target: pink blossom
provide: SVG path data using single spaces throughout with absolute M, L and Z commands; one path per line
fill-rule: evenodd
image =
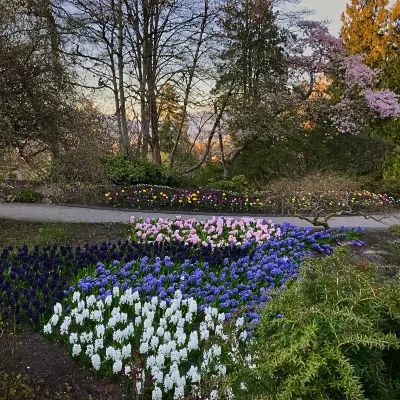
M 366 90 L 361 93 L 364 97 L 370 109 L 376 112 L 380 118 L 391 118 L 389 117 L 398 118 L 400 115 L 400 105 L 398 101 L 398 95 L 391 91 L 387 89 L 385 90 L 374 91 L 372 90 Z

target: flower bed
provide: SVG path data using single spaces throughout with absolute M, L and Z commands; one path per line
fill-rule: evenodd
M 245 218 L 238 220 L 212 217 L 209 221 L 153 220 L 144 221 L 131 219 L 128 229 L 131 241 L 82 248 L 58 247 L 4 249 L 0 257 L 0 298 L 4 317 L 8 313 L 19 321 L 25 317 L 35 322 L 49 338 L 55 337 L 67 346 L 72 357 L 83 361 L 98 374 L 124 378 L 132 392 L 150 393 L 153 399 L 184 398 L 215 398 L 216 383 L 226 372 L 226 365 L 229 355 L 221 352 L 220 344 L 233 334 L 241 342 L 249 338 L 254 325 L 258 323 L 260 307 L 269 299 L 269 292 L 275 288 L 284 289 L 287 280 L 297 275 L 298 269 L 305 257 L 317 254 L 330 254 L 335 246 L 345 242 L 361 245 L 359 229 L 318 232 L 285 224 L 277 227 L 270 221 Z
M 180 210 L 191 211 L 239 213 L 243 212 L 258 213 L 273 215 L 313 214 L 317 209 L 319 213 L 341 212 L 353 213 L 368 212 L 385 212 L 398 207 L 399 201 L 383 193 L 372 193 L 368 191 L 351 192 L 347 191 L 334 191 L 310 193 L 311 192 L 278 195 L 268 192 L 256 192 L 247 194 L 231 193 L 219 190 L 203 189 L 175 189 L 167 187 L 144 186 L 128 187 L 106 192 L 104 196 L 108 205 L 117 207 L 152 210 Z
M 213 212 L 217 211 L 240 212 L 247 211 L 260 212 L 265 209 L 264 204 L 257 195 L 250 196 L 243 194 L 231 193 L 219 190 L 203 189 L 199 188 L 189 189 L 176 189 L 168 187 L 156 186 L 140 186 L 134 187 L 127 187 L 123 188 L 118 191 L 109 191 L 104 194 L 108 205 L 115 207 L 120 207 L 140 209 L 172 209 L 179 210 L 184 209 L 190 211 L 204 211 Z

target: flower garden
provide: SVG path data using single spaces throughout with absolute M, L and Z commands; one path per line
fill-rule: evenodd
M 17 325 L 29 323 L 50 340 L 58 341 L 66 348 L 73 359 L 84 364 L 96 374 L 124 384 L 131 398 L 172 399 L 215 399 L 222 395 L 220 380 L 228 374 L 235 357 L 235 349 L 245 347 L 258 323 L 263 305 L 267 303 L 273 290 L 285 290 L 286 283 L 298 277 L 299 269 L 306 257 L 329 255 L 335 247 L 345 244 L 362 246 L 361 229 L 347 229 L 315 231 L 309 228 L 303 229 L 288 224 L 276 225 L 271 221 L 252 218 L 211 218 L 207 221 L 174 219 L 140 220 L 132 217 L 126 229 L 127 240 L 82 247 L 61 246 L 5 248 L 0 255 L 0 305 L 3 322 L 12 321 Z M 228 340 L 231 345 L 228 351 L 225 344 Z
M 277 196 L 268 192 L 236 193 L 226 191 L 196 188 L 192 189 L 177 189 L 161 186 L 122 187 L 118 190 L 107 191 L 104 195 L 107 205 L 118 207 L 138 209 L 162 209 L 213 212 L 238 213 L 242 212 L 259 213 L 267 213 L 271 215 L 290 215 L 297 211 L 307 214 L 313 212 L 316 207 L 323 207 L 326 212 L 338 212 L 344 210 L 355 214 L 359 212 L 377 212 L 398 206 L 398 201 L 384 193 L 373 193 L 366 190 L 354 192 L 350 191 L 304 192 L 299 192 L 291 194 Z

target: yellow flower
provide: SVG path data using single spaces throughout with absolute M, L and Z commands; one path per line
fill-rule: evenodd
M 265 203 L 259 202 L 259 205 L 263 205 Z
M 109 197 L 110 195 L 110 193 L 106 193 L 105 196 L 105 197 Z
M 121 193 L 124 193 L 125 191 L 126 190 L 121 190 Z
M 197 191 L 198 194 L 201 192 Z
M 158 196 L 153 196 L 153 199 L 156 199 L 157 197 Z
M 146 193 L 148 191 L 144 189 L 143 192 L 144 193 Z
M 226 196 L 226 193 L 222 193 L 223 196 Z
M 179 203 L 182 203 L 184 201 L 181 199 L 180 198 Z
M 259 202 L 259 199 L 256 199 L 256 202 Z
M 294 198 L 292 198 L 292 202 L 295 202 L 297 200 Z

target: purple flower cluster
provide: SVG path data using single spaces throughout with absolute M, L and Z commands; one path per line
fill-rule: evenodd
M 299 266 L 304 257 L 316 253 L 331 254 L 334 245 L 347 238 L 348 232 L 314 232 L 310 229 L 301 229 L 284 223 L 281 227 L 281 236 L 272 238 L 263 244 L 257 245 L 250 240 L 243 248 L 250 250 L 247 254 L 236 259 L 227 257 L 213 267 L 207 262 L 188 260 L 174 263 L 168 255 L 163 258 L 156 257 L 153 261 L 147 256 L 123 264 L 116 260 L 107 264 L 99 263 L 94 271 L 76 282 L 77 289 L 89 295 L 94 293 L 100 299 L 104 299 L 111 294 L 112 288 L 116 286 L 124 290 L 131 288 L 139 293 L 143 300 L 149 301 L 154 295 L 169 304 L 176 290 L 183 292 L 183 298 L 196 298 L 200 311 L 209 306 L 217 308 L 228 316 L 245 308 L 247 315 L 247 320 L 254 323 L 258 321 L 258 309 L 269 297 L 268 292 L 275 287 L 283 289 L 286 281 L 296 275 Z M 72 285 L 70 292 L 74 292 L 76 288 Z M 353 235 L 358 233 L 353 230 Z
M 85 275 L 87 268 L 101 262 L 107 263 L 112 260 L 118 260 L 115 262 L 128 262 L 146 256 L 151 258 L 158 257 L 164 257 L 168 254 L 172 262 L 177 263 L 187 260 L 191 262 L 206 262 L 212 267 L 220 264 L 225 258 L 236 259 L 248 254 L 250 246 L 218 248 L 174 242 L 152 243 L 141 242 L 135 243 L 125 241 L 113 244 L 109 242 L 98 245 L 78 247 L 64 246 L 51 246 L 41 247 L 35 246 L 32 250 L 25 246 L 15 249 L 11 247 L 3 249 L 0 255 L 0 311 L 5 321 L 8 317 L 11 310 L 16 315 L 18 323 L 23 315 L 37 324 L 43 314 L 47 315 L 51 313 L 53 305 L 63 299 L 68 293 L 67 289 L 71 284 L 71 280 L 75 277 Z

